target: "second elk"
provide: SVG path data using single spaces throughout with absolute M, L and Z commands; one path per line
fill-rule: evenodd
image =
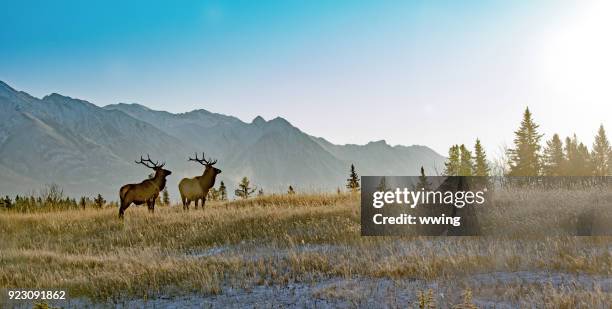
M 179 183 L 179 190 L 184 210 L 188 209 L 192 201 L 195 202 L 195 207 L 198 208 L 198 201 L 202 201 L 202 208 L 204 208 L 206 197 L 210 189 L 214 186 L 217 175 L 221 173 L 220 169 L 214 167 L 213 165 L 217 163 L 217 160 L 205 159 L 205 155 L 203 152 L 201 160 L 196 153 L 194 158 L 189 157 L 188 161 L 193 161 L 201 164 L 205 166 L 203 175 L 192 178 L 184 178 Z

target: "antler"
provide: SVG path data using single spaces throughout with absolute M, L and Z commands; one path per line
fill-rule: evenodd
M 144 165 L 145 166 L 149 168 L 154 169 L 162 168 L 165 164 L 166 163 L 162 163 L 161 166 L 158 161 L 154 163 L 150 158 L 149 154 L 147 154 L 147 159 L 143 159 L 143 158 L 141 155 L 140 161 L 135 161 L 135 163 Z
M 209 165 L 211 166 L 217 163 L 217 160 L 212 160 L 212 158 L 205 159 L 205 155 L 204 151 L 202 154 L 202 158 L 200 160 L 198 157 L 197 151 L 195 154 L 195 158 L 193 158 L 189 157 L 188 161 L 192 161 L 197 162 L 203 165 Z

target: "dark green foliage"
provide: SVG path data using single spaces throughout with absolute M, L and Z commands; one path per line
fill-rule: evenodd
M 421 167 L 417 185 L 416 184 L 416 189 L 422 189 L 426 190 L 426 191 L 431 189 L 431 183 L 429 183 L 426 174 L 425 176 L 425 172 L 424 167 Z
M 94 204 L 97 208 L 101 208 L 105 205 L 106 201 L 101 195 L 102 194 L 98 194 L 94 200 L 93 199 Z
M 351 164 L 349 179 L 348 177 L 347 182 L 346 188 L 350 190 L 352 192 L 357 192 L 360 190 L 360 186 L 359 182 L 360 180 L 355 168 L 354 164 Z
M 226 200 L 227 200 L 227 190 L 225 185 L 223 181 L 221 181 L 220 184 L 218 191 L 219 193 L 219 199 L 223 201 Z
M 166 186 L 162 192 L 162 204 L 166 206 L 169 206 L 170 204 L 170 200 L 169 193 L 167 189 L 167 187 Z

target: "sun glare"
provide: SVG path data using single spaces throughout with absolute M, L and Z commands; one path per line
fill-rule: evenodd
M 572 18 L 562 20 L 561 24 L 556 26 L 557 30 L 542 39 L 543 47 L 538 61 L 542 68 L 542 81 L 545 87 L 567 98 L 585 102 L 601 104 L 612 99 L 612 38 L 612 1 L 599 0 L 589 2 L 585 1 L 585 7 L 571 14 Z

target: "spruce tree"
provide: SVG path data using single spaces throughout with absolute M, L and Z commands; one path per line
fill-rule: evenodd
M 219 191 L 219 197 L 221 201 L 227 200 L 227 190 L 225 185 L 223 181 L 221 181 L 220 184 L 218 191 Z
M 378 186 L 377 187 L 377 191 L 382 192 L 386 192 L 388 190 L 387 186 L 386 177 L 382 176 Z
M 480 140 L 476 138 L 474 162 L 473 173 L 471 173 L 475 176 L 479 176 L 488 177 L 490 173 L 490 168 L 488 164 L 485 151 L 481 144 Z
M 82 209 L 86 209 L 85 208 L 87 204 L 87 198 L 83 196 L 80 198 L 79 205 Z
M 472 176 L 472 170 L 473 164 L 471 152 L 466 148 L 464 144 L 463 143 L 460 147 L 460 157 L 459 176 Z
M 249 198 L 257 189 L 256 187 L 254 188 L 250 187 L 250 182 L 249 180 L 246 176 L 242 178 L 242 179 L 238 186 L 238 189 L 235 190 L 235 195 L 240 198 L 245 199 Z
M 591 156 L 589 152 L 587 147 L 581 142 L 578 146 L 577 151 L 578 157 L 577 167 L 578 165 L 577 176 L 593 176 L 593 168 L 591 162 Z
M 599 128 L 599 129 L 594 141 L 592 150 L 591 159 L 593 170 L 593 174 L 596 176 L 607 176 L 612 175 L 612 149 L 606 135 L 604 128 L 602 123 Z
M 94 204 L 99 208 L 101 208 L 105 205 L 106 201 L 101 195 L 102 194 L 98 194 L 94 200 Z
M 425 174 L 424 168 L 425 167 L 421 166 L 420 173 L 417 184 L 416 189 L 420 189 L 429 190 L 431 185 L 428 181 L 427 177 Z
M 360 186 L 359 181 L 359 177 L 357 173 L 353 164 L 351 164 L 350 173 L 349 177 L 347 180 L 347 186 L 346 184 L 347 189 L 351 190 L 351 192 L 355 192 L 359 191 Z
M 563 176 L 566 163 L 565 156 L 563 152 L 563 145 L 560 139 L 558 134 L 554 134 L 551 140 L 546 142 L 546 146 L 544 150 L 543 161 L 543 174 L 546 176 Z
M 162 193 L 163 198 L 162 199 L 163 205 L 168 206 L 170 205 L 170 200 L 169 193 L 167 189 L 167 187 L 165 187 Z
M 13 207 L 11 199 L 8 195 L 6 195 L 3 202 L 4 202 L 4 207 L 9 208 Z
M 510 168 L 509 176 L 537 176 L 541 174 L 541 167 L 540 140 L 542 136 L 537 130 L 539 126 L 533 121 L 531 112 L 526 107 L 520 127 L 515 133 L 514 148 L 509 150 Z
M 566 158 L 566 162 L 563 175 L 568 176 L 585 176 L 592 175 L 592 169 L 590 163 L 590 156 L 587 147 L 582 143 L 578 141 L 575 133 L 572 138 L 568 137 L 566 139 L 565 154 Z
M 460 152 L 459 147 L 458 145 L 454 145 L 449 148 L 449 156 L 446 162 L 445 163 L 444 175 L 449 176 L 457 176 L 459 175 L 460 165 Z

